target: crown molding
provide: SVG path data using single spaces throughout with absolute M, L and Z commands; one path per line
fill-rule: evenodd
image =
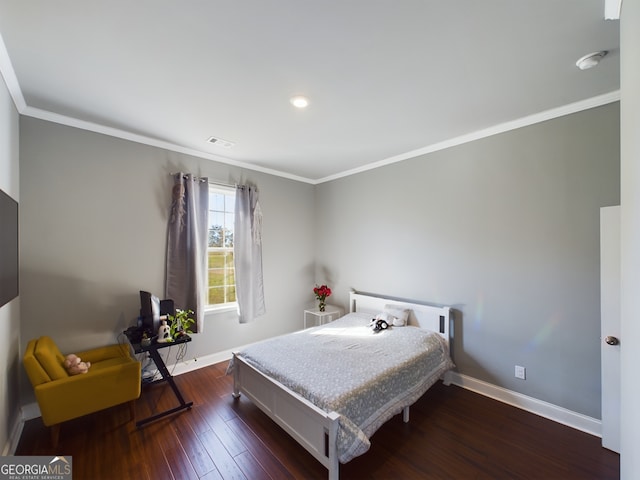
M 0 73 L 4 80 L 10 95 L 12 98 L 15 106 L 20 114 L 27 106 L 17 79 L 16 75 L 3 39 L 0 32 Z
M 143 144 L 214 161 L 248 170 L 255 171 L 313 185 L 317 185 L 427 154 L 516 129 L 615 102 L 621 100 L 619 90 L 580 101 L 473 132 L 374 162 L 363 166 L 318 179 L 312 179 L 231 159 L 138 134 L 33 107 L 27 105 L 8 54 L 3 38 L 0 33 L 0 70 L 18 112 L 23 115 Z
M 266 168 L 216 155 L 179 145 L 174 143 L 153 138 L 120 129 L 82 120 L 72 117 L 37 108 L 27 106 L 19 113 L 26 116 L 48 121 L 59 124 L 110 136 L 179 153 L 206 159 L 248 170 L 255 171 L 306 183 L 314 182 L 310 179 L 272 169 Z
M 353 169 L 319 179 L 314 183 L 319 184 L 356 174 L 388 165 L 438 151 L 527 126 L 597 107 L 616 102 L 620 100 L 620 89 L 616 91 L 583 100 L 500 124 L 453 138 L 372 163 Z

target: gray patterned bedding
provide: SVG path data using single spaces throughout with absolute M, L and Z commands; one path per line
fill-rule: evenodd
M 372 314 L 351 313 L 332 323 L 271 339 L 252 345 L 236 355 L 262 372 L 273 378 L 327 412 L 335 411 L 340 414 L 337 448 L 340 463 L 345 463 L 368 450 L 372 434 L 389 419 L 417 400 L 447 371 L 454 367 L 444 339 L 436 333 L 411 326 L 395 327 L 376 333 L 369 326 Z M 232 359 L 227 373 L 234 371 Z

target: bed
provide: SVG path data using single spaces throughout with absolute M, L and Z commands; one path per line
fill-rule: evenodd
M 245 395 L 327 468 L 330 480 L 338 480 L 340 465 L 369 450 L 371 435 L 390 418 L 402 412 L 404 421 L 409 422 L 409 407 L 440 379 L 449 384 L 448 373 L 454 366 L 449 354 L 451 312 L 449 307 L 437 307 L 355 292 L 350 292 L 350 313 L 331 323 L 262 341 L 233 354 L 228 371 L 234 375 L 234 398 Z M 375 332 L 371 324 L 374 318 L 382 319 L 392 326 Z M 404 313 L 406 317 L 406 326 L 402 326 Z

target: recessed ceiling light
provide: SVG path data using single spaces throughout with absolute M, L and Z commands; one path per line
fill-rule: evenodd
M 291 97 L 290 101 L 295 107 L 300 108 L 304 108 L 308 106 L 309 105 L 309 101 L 307 97 L 300 95 L 295 96 Z
M 579 69 L 584 70 L 592 68 L 598 65 L 601 60 L 607 55 L 608 51 L 600 51 L 598 52 L 594 52 L 586 55 L 580 58 L 576 63 L 576 65 Z

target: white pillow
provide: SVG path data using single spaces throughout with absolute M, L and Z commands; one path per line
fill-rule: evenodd
M 401 306 L 397 305 L 385 305 L 383 313 L 391 317 L 387 322 L 391 325 L 396 326 L 406 326 L 410 312 L 410 309 L 406 309 Z
M 378 320 L 382 320 L 386 321 L 389 325 L 393 325 L 393 321 L 396 317 L 393 316 L 386 312 L 381 312 L 376 315 L 376 317 L 370 322 L 374 323 Z

